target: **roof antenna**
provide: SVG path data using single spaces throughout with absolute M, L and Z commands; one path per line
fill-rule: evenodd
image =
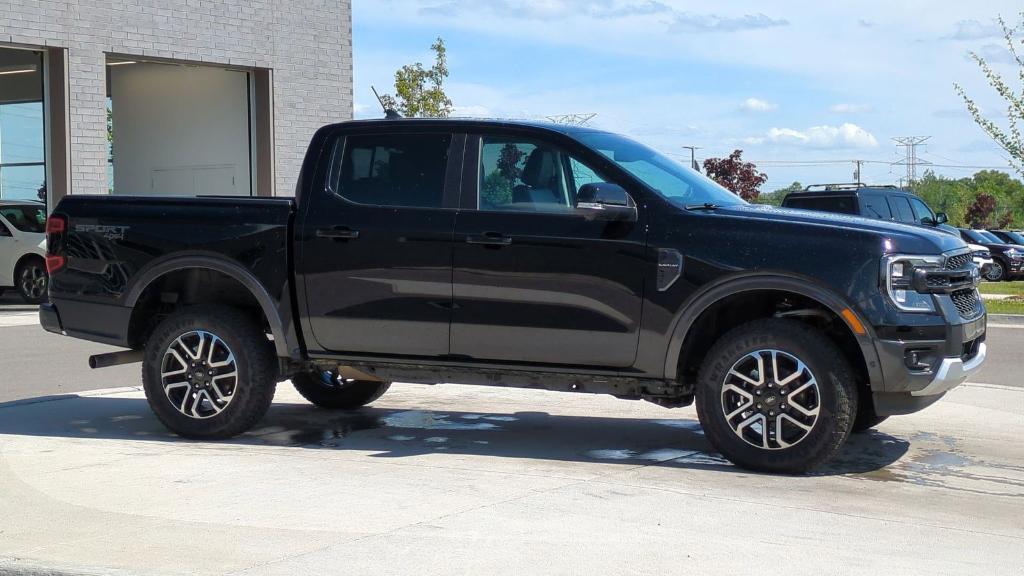
M 371 88 L 383 109 L 385 114 L 385 119 L 392 120 L 401 119 L 402 117 L 395 109 L 387 107 L 383 99 L 372 85 Z

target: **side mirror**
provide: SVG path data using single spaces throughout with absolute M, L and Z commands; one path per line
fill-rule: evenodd
M 946 224 L 948 221 L 948 217 L 946 213 L 942 212 L 935 213 L 935 220 L 936 224 Z
M 581 187 L 577 195 L 577 210 L 584 212 L 589 218 L 614 221 L 628 221 L 633 222 L 637 220 L 637 210 L 627 192 L 619 185 L 605 182 L 585 184 Z

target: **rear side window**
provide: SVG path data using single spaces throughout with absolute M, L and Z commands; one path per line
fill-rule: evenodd
M 351 135 L 338 141 L 327 185 L 332 191 L 353 202 L 370 205 L 409 207 L 442 207 L 443 203 L 448 152 L 452 137 L 450 134 L 384 134 L 380 135 Z
M 785 207 L 817 211 L 838 213 L 856 215 L 857 211 L 856 198 L 851 196 L 822 196 L 818 197 L 792 197 L 786 201 Z
M 46 216 L 43 206 L 7 206 L 0 209 L 0 215 L 19 231 L 30 233 L 44 233 Z
M 878 195 L 866 195 L 861 195 L 861 201 L 863 208 L 862 215 L 869 218 L 888 220 L 892 220 L 892 213 L 888 204 L 884 196 Z
M 909 202 L 907 198 L 900 196 L 889 197 L 889 202 L 896 220 L 906 223 L 915 223 L 916 220 Z

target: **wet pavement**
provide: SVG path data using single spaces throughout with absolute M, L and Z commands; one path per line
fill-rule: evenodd
M 204 443 L 181 440 L 159 426 L 137 388 L 60 400 L 0 405 L 0 570 L 119 570 L 135 574 L 285 574 L 333 572 L 403 574 L 583 574 L 765 573 L 1018 574 L 1024 555 L 1024 445 L 1017 441 L 1024 418 L 1024 389 L 998 386 L 964 386 L 921 414 L 891 419 L 870 433 L 854 436 L 836 461 L 813 474 L 799 477 L 759 475 L 737 469 L 717 455 L 704 437 L 692 409 L 673 410 L 608 397 L 480 387 L 396 385 L 372 407 L 346 414 L 315 409 L 282 384 L 271 412 L 255 431 L 234 440 Z

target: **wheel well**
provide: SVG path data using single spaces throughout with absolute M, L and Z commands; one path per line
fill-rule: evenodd
M 869 391 L 870 378 L 865 360 L 856 337 L 845 321 L 829 307 L 810 297 L 782 290 L 756 290 L 741 292 L 728 296 L 714 303 L 700 315 L 687 332 L 678 359 L 678 378 L 683 384 L 696 385 L 698 371 L 710 349 L 719 338 L 733 328 L 756 319 L 778 317 L 790 317 L 821 329 L 830 336 L 847 359 L 857 378 L 858 390 L 863 394 Z
M 132 348 L 142 348 L 157 325 L 165 318 L 183 308 L 200 304 L 222 304 L 243 310 L 252 315 L 270 333 L 269 322 L 259 302 L 249 289 L 238 280 L 223 272 L 206 268 L 188 268 L 167 273 L 152 281 L 141 293 L 133 309 L 129 326 L 128 339 Z
M 41 262 L 45 265 L 45 258 L 37 254 L 33 253 L 29 253 L 22 256 L 17 262 L 14 268 L 15 275 L 24 264 L 32 260 L 37 260 Z

